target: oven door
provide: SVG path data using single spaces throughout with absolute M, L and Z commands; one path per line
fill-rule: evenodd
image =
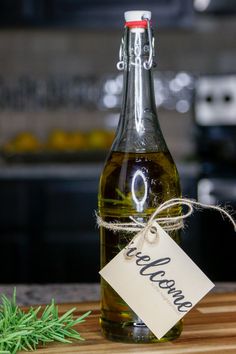
M 236 281 L 236 264 L 235 260 L 236 254 L 236 232 L 235 232 L 232 224 L 217 211 L 207 209 L 197 214 L 199 214 L 198 234 L 201 252 L 201 268 L 212 280 L 219 281 Z M 236 209 L 236 179 L 230 178 L 203 178 L 198 181 L 198 200 L 200 202 L 212 205 L 219 205 L 225 207 L 232 214 L 234 214 Z

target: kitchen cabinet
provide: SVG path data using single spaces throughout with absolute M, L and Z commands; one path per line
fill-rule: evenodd
M 130 0 L 128 3 L 124 0 L 111 0 L 108 2 L 104 0 L 36 0 L 2 0 L 0 6 L 0 26 L 42 27 L 43 26 L 56 27 L 61 26 L 65 27 L 100 28 L 120 28 L 123 23 L 123 12 L 139 8 L 143 8 L 143 2 L 140 0 Z M 145 2 L 145 7 L 151 11 L 158 22 L 158 26 L 165 27 L 182 27 L 191 26 L 193 17 L 193 6 L 192 1 L 184 0 L 156 0 L 154 5 L 153 1 L 149 0 Z
M 0 260 L 0 267 L 5 270 L 0 275 L 0 282 L 74 282 L 87 282 L 98 281 L 99 259 L 99 233 L 96 227 L 95 212 L 97 205 L 97 196 L 98 176 L 91 178 L 87 177 L 67 179 L 37 179 L 37 178 L 25 180 L 18 179 L 0 180 L 0 197 L 1 201 L 0 216 L 0 245 L 2 253 Z
M 26 166 L 16 165 L 2 167 L 0 171 L 0 247 L 1 251 L 0 264 L 0 283 L 19 283 L 94 282 L 99 281 L 99 231 L 96 225 L 95 212 L 97 208 L 97 197 L 99 177 L 103 164 L 59 165 L 50 166 L 30 165 Z M 207 210 L 195 212 L 186 222 L 186 227 L 182 234 L 182 248 L 213 281 L 235 281 L 235 268 L 233 255 L 236 245 L 235 232 L 227 220 L 223 220 L 219 213 Z M 225 201 L 219 193 L 219 181 L 209 181 L 214 189 L 206 191 L 199 187 L 202 180 L 197 166 L 179 166 L 183 196 L 197 200 L 197 194 L 200 201 L 207 202 L 203 197 L 216 198 L 216 202 L 220 200 L 223 206 Z M 235 184 L 233 180 L 227 200 L 235 209 L 235 202 L 233 194 Z

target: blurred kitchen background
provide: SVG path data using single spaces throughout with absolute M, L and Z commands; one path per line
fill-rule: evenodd
M 159 0 L 153 1 L 95 0 L 1 0 L 0 5 L 0 242 L 0 283 L 92 282 L 98 281 L 99 257 L 99 236 L 94 213 L 97 207 L 97 192 L 99 175 L 118 122 L 122 88 L 122 72 L 117 71 L 116 66 L 123 27 L 123 11 L 131 9 L 150 9 L 153 14 L 153 26 L 155 30 L 157 67 L 154 76 L 156 100 L 161 126 L 170 150 L 178 165 L 184 196 L 211 204 L 230 205 L 233 212 L 236 205 L 236 0 Z M 210 211 L 200 211 L 191 217 L 183 234 L 183 247 L 212 280 L 229 281 L 236 280 L 235 252 L 236 248 L 236 236 L 231 225 L 218 213 Z

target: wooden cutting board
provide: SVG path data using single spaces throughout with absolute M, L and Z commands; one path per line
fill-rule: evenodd
M 96 302 L 92 302 L 73 304 L 63 304 L 58 307 L 61 314 L 75 305 L 78 310 L 75 315 L 79 315 L 88 310 L 92 310 L 92 314 L 88 317 L 86 321 L 77 327 L 78 330 L 85 339 L 85 341 L 73 343 L 68 345 L 60 344 L 51 344 L 44 348 L 37 350 L 38 354 L 42 353 L 46 354 L 60 354 L 64 353 L 71 354 L 79 353 L 88 354 L 124 354 L 128 353 L 169 354 L 182 354 L 186 353 L 190 354 L 236 354 L 236 293 L 230 293 L 226 294 L 212 294 L 207 296 L 192 310 L 185 316 L 183 333 L 179 339 L 172 342 L 165 343 L 145 344 L 128 344 L 112 342 L 104 339 L 100 334 L 99 321 L 99 304 Z

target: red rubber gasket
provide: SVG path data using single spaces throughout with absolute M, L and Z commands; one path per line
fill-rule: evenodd
M 147 28 L 147 22 L 146 20 L 142 20 L 140 21 L 130 21 L 125 23 L 125 26 L 131 28 L 136 28 L 134 27 L 138 28 L 136 27 L 141 28 Z

